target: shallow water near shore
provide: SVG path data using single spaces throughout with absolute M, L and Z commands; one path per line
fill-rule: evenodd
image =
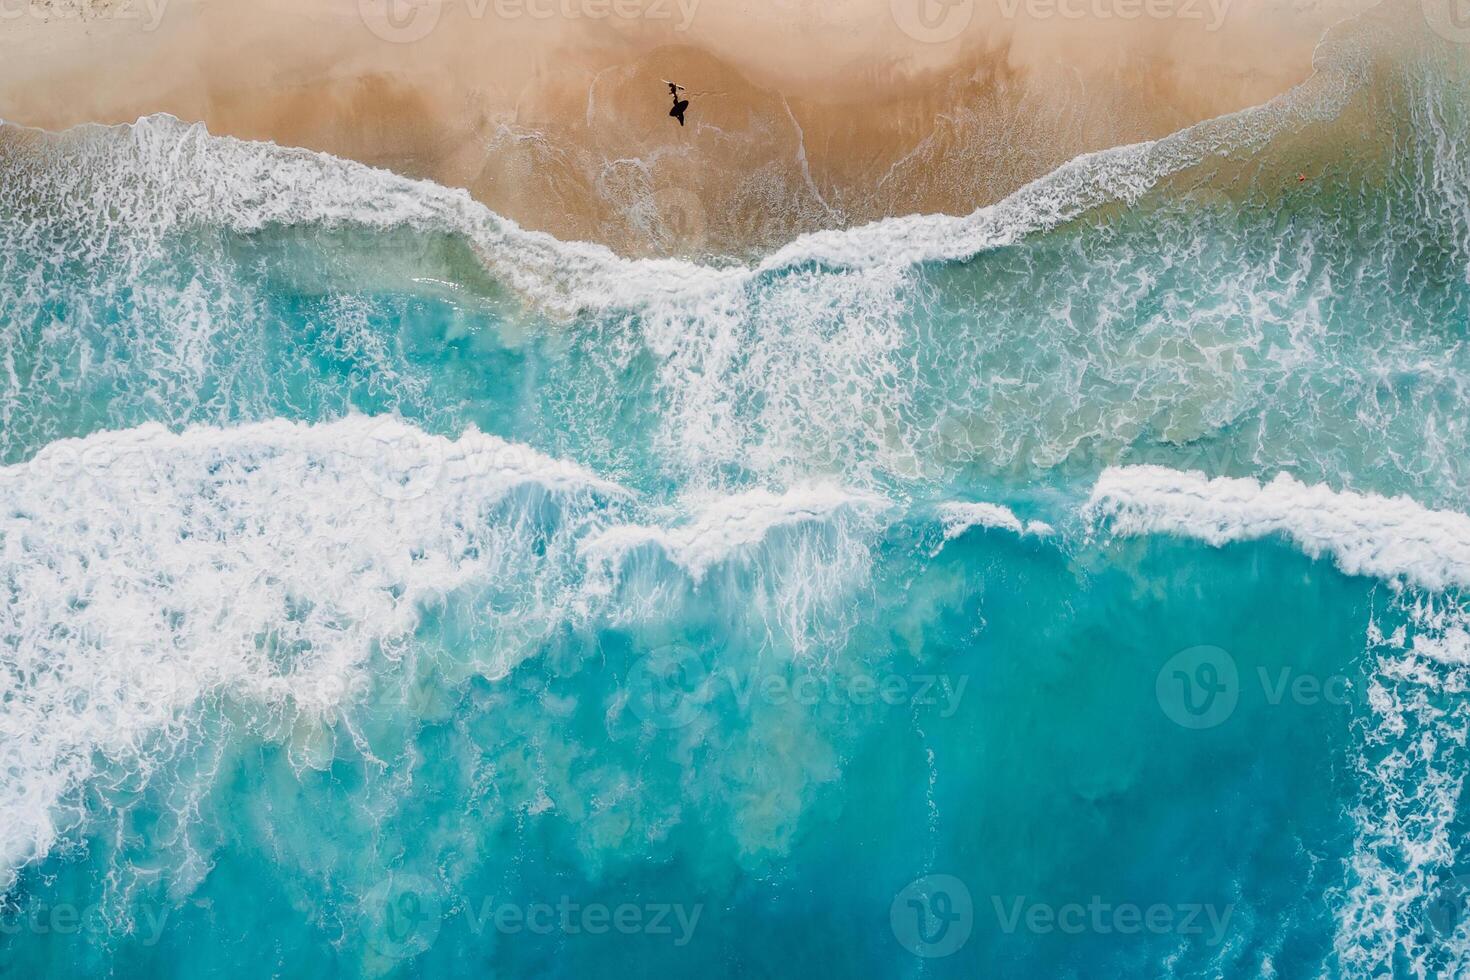
M 1280 101 L 1149 144 L 1083 158 L 969 218 L 912 217 L 801 238 L 754 263 L 639 260 L 525 231 L 458 193 L 315 154 L 223 139 L 164 116 L 55 135 L 7 129 L 0 145 L 0 739 L 0 975 L 831 975 L 836 976 L 1449 975 L 1470 959 L 1464 820 L 1470 435 L 1463 412 L 1470 369 L 1470 183 L 1463 50 L 1428 41 L 1397 52 L 1346 31 L 1309 83 Z

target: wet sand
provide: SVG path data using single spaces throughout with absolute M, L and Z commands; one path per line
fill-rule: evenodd
M 1364 0 L 1334 0 L 1287 6 L 1260 0 L 500 0 L 260 0 L 34 0 L 0 17 L 0 119 L 54 129 L 89 121 L 126 122 L 155 111 L 203 122 L 215 133 L 310 147 L 465 189 L 499 213 L 562 238 L 600 240 L 628 254 L 735 254 L 768 248 L 804 231 L 917 212 L 968 213 L 1083 152 L 1163 135 L 1189 123 L 1267 100 L 1308 75 L 1313 47 L 1327 26 L 1368 6 Z M 684 83 L 692 103 L 685 128 L 668 117 L 667 77 Z

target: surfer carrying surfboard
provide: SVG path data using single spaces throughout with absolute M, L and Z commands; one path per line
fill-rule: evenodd
M 669 89 L 673 100 L 673 105 L 668 115 L 677 119 L 682 127 L 685 123 L 684 114 L 689 104 L 688 99 L 681 99 L 679 93 L 684 87 L 668 80 Z

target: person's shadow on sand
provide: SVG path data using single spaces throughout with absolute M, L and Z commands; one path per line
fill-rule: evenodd
M 671 81 L 668 84 L 673 101 L 673 105 L 669 113 L 670 116 L 676 118 L 682 127 L 685 123 L 684 114 L 689 104 L 688 99 L 680 99 L 679 92 L 683 87 Z

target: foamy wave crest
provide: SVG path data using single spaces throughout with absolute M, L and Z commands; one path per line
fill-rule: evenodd
M 193 739 L 201 705 L 223 699 L 269 715 L 334 716 L 371 658 L 402 659 L 425 606 L 458 596 L 494 641 L 478 668 L 492 675 L 509 669 L 551 626 L 574 612 L 579 567 L 573 538 L 615 517 L 624 491 L 576 466 L 472 430 L 456 440 L 430 435 L 391 418 L 357 417 L 316 425 L 275 421 L 232 429 L 193 428 L 176 435 L 156 425 L 53 443 L 27 462 L 0 469 L 0 792 L 0 892 L 23 863 L 43 855 L 85 816 L 80 789 L 105 771 L 113 784 L 145 782 L 165 757 Z
M 588 589 L 619 597 L 610 607 L 618 618 L 630 619 L 659 618 L 701 589 L 712 595 L 739 595 L 768 637 L 797 652 L 836 643 L 852 613 L 845 603 L 867 580 L 871 568 L 873 535 L 892 503 L 881 497 L 822 484 L 807 484 L 778 493 L 758 488 L 730 495 L 713 495 L 683 506 L 691 519 L 668 526 L 633 524 L 609 527 L 584 539 L 580 549 L 601 583 Z M 683 580 L 666 575 L 667 562 L 683 570 Z
M 808 485 L 777 494 L 762 488 L 715 499 L 697 510 L 693 521 L 667 528 L 643 525 L 625 525 L 609 528 L 583 541 L 582 550 L 590 559 L 618 563 L 642 548 L 655 547 L 697 581 L 702 580 L 712 566 L 729 559 L 741 550 L 761 543 L 773 529 L 813 522 L 822 522 L 844 512 L 868 517 L 889 507 L 888 501 L 874 495 L 850 492 L 829 485 Z
M 1406 582 L 1436 590 L 1470 585 L 1470 517 L 1460 513 L 1428 509 L 1405 496 L 1391 497 L 1334 490 L 1322 485 L 1308 486 L 1283 473 L 1265 485 L 1251 479 L 1209 478 L 1203 474 L 1152 466 L 1110 467 L 1101 474 L 1084 509 L 1085 518 L 1105 522 L 1114 533 L 1128 535 L 1168 533 L 1201 539 L 1215 546 L 1276 535 L 1286 537 L 1314 558 L 1327 553 L 1348 574 L 1375 576 L 1396 583 Z
M 474 201 L 467 193 L 312 151 L 210 135 L 202 124 L 187 124 L 169 115 L 155 115 L 118 127 L 82 126 L 54 137 L 8 125 L 0 144 L 0 199 L 7 211 L 36 226 L 32 238 L 60 228 L 73 251 L 100 254 L 126 236 L 136 248 L 181 229 L 205 225 L 249 233 L 272 225 L 349 224 L 376 229 L 403 227 L 424 231 L 459 233 L 471 241 L 492 273 L 520 292 L 555 309 L 639 306 L 665 295 L 701 293 L 730 275 L 682 261 L 630 261 L 599 245 L 562 242 L 549 235 L 525 230 Z
M 1054 532 L 1050 524 L 1036 520 L 1024 522 L 1009 508 L 985 502 L 945 502 L 937 508 L 946 541 L 954 539 L 974 527 L 1005 530 L 1019 535 L 1026 534 L 1043 537 Z
M 1002 200 L 964 217 L 916 216 L 888 219 L 850 230 L 818 232 L 798 238 L 761 264 L 763 270 L 808 263 L 860 268 L 882 265 L 961 260 L 1071 221 L 1106 203 L 1137 200 L 1167 177 L 1213 158 L 1257 152 L 1279 136 L 1336 116 L 1362 81 L 1362 51 L 1343 49 L 1318 63 L 1316 73 L 1296 88 L 1263 105 L 1207 120 L 1158 140 L 1125 145 L 1078 156 L 1056 170 L 1024 186 Z

